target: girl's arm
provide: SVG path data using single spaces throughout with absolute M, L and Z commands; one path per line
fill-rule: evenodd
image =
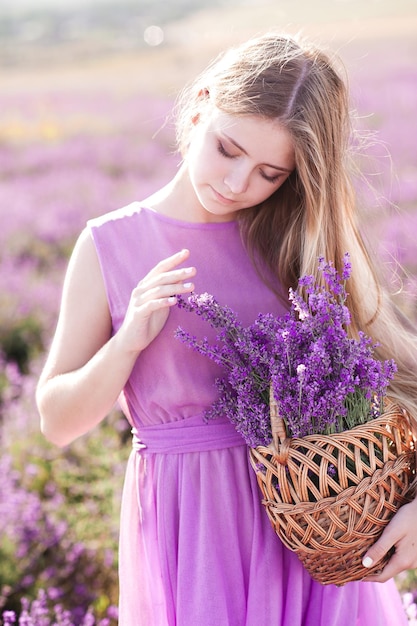
M 188 258 L 189 252 L 184 250 L 160 262 L 134 289 L 123 324 L 117 333 L 111 338 L 111 320 L 101 271 L 92 239 L 88 231 L 84 231 L 77 243 L 70 261 L 64 284 L 61 308 L 56 331 L 46 363 L 38 384 L 36 399 L 41 418 L 41 429 L 45 436 L 56 445 L 64 446 L 96 425 L 110 412 L 123 388 L 140 353 L 162 329 L 168 316 L 170 307 L 176 303 L 175 295 L 192 291 L 194 285 L 188 281 L 195 275 L 195 268 L 176 269 L 178 265 Z

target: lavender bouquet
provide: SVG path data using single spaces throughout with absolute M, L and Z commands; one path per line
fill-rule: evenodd
M 179 299 L 179 307 L 203 317 L 216 331 L 214 341 L 194 337 L 181 328 L 177 329 L 177 337 L 195 350 L 221 365 L 225 374 L 217 380 L 218 398 L 207 412 L 207 419 L 226 414 L 249 446 L 249 461 L 256 475 L 266 513 L 275 531 L 287 547 L 295 552 L 312 577 L 320 583 L 341 585 L 373 573 L 385 564 L 390 554 L 369 569 L 362 567 L 362 556 L 379 535 L 397 509 L 415 496 L 415 443 L 408 415 L 385 394 L 396 370 L 393 360 L 380 361 L 375 354 L 376 344 L 362 332 L 355 336 L 347 331 L 351 323 L 346 286 L 351 274 L 350 256 L 346 253 L 340 275 L 329 261 L 319 258 L 319 280 L 311 276 L 302 276 L 296 290 L 289 289 L 289 312 L 281 318 L 261 313 L 251 326 L 244 327 L 231 309 L 221 305 L 209 293 Z M 282 425 L 286 425 L 280 435 L 274 424 Z
M 383 399 L 388 385 L 396 370 L 394 360 L 381 361 L 374 357 L 375 344 L 361 331 L 356 339 L 349 336 L 350 313 L 347 304 L 346 282 L 351 275 L 351 264 L 346 253 L 341 276 L 331 263 L 319 258 L 319 269 L 323 280 L 319 283 L 311 276 L 304 276 L 299 281 L 297 290 L 289 289 L 290 310 L 286 316 L 278 318 L 270 314 L 260 314 L 251 326 L 243 327 L 237 316 L 229 307 L 220 305 L 210 294 L 192 295 L 186 300 L 179 297 L 178 306 L 201 317 L 217 330 L 216 343 L 210 344 L 206 338 L 198 340 L 181 328 L 177 329 L 177 337 L 200 353 L 212 359 L 224 368 L 225 376 L 215 382 L 219 392 L 218 399 L 207 412 L 208 418 L 226 414 L 250 447 L 268 444 L 272 440 L 269 399 L 270 385 L 278 405 L 280 417 L 284 419 L 288 436 L 300 438 L 312 434 L 329 434 L 343 431 L 378 417 L 383 408 Z

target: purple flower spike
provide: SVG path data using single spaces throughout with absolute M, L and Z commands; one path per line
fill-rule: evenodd
M 346 282 L 351 276 L 350 256 L 346 253 L 343 259 L 343 267 L 340 274 L 332 264 L 321 257 L 318 261 L 318 268 L 323 279 L 321 283 L 312 276 L 300 277 L 297 290 L 289 289 L 290 312 L 283 318 L 261 313 L 250 327 L 243 328 L 231 308 L 220 305 L 211 294 L 192 295 L 186 300 L 178 297 L 178 306 L 201 317 L 217 330 L 216 342 L 213 346 L 205 339 L 199 341 L 182 329 L 177 329 L 177 338 L 225 368 L 225 376 L 216 382 L 219 393 L 218 399 L 207 413 L 208 418 L 226 414 L 250 447 L 268 444 L 272 438 L 269 409 L 269 388 L 271 384 L 281 417 L 285 420 L 288 434 L 294 437 L 301 437 L 311 434 L 339 432 L 379 416 L 383 396 L 396 371 L 396 366 L 393 360 L 382 362 L 374 357 L 371 339 L 360 332 L 358 339 L 351 338 L 347 330 L 351 320 L 347 301 Z

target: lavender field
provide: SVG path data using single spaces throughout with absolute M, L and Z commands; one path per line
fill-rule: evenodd
M 3 119 L 7 119 L 10 111 L 20 111 L 19 123 L 8 122 L 4 127 L 0 150 L 1 171 L 0 194 L 2 211 L 0 289 L 1 307 L 0 328 L 1 372 L 0 376 L 2 469 L 3 479 L 0 488 L 0 526 L 2 538 L 0 549 L 0 606 L 3 611 L 19 611 L 21 597 L 35 598 L 39 590 L 47 593 L 33 605 L 34 624 L 50 624 L 38 621 L 47 604 L 70 609 L 70 616 L 59 617 L 59 624 L 94 624 L 93 613 L 102 625 L 116 623 L 118 506 L 125 459 L 129 450 L 126 440 L 127 428 L 116 412 L 100 430 L 63 451 L 47 444 L 39 433 L 38 418 L 34 404 L 34 387 L 56 320 L 63 277 L 69 253 L 87 219 L 148 193 L 172 175 L 175 166 L 169 130 L 162 132 L 152 141 L 152 135 L 163 124 L 172 102 L 137 95 L 123 101 L 107 99 L 105 104 L 99 94 L 78 95 L 61 97 L 59 93 L 50 93 L 41 117 L 33 121 L 32 114 L 40 102 L 28 92 L 18 96 L 0 98 Z M 87 124 L 92 120 L 88 132 L 78 130 L 80 115 Z M 112 128 L 111 132 L 101 130 L 101 125 Z M 36 139 L 27 138 L 31 133 L 40 136 Z
M 129 451 L 129 434 L 124 419 L 116 410 L 102 426 L 62 451 L 46 443 L 39 432 L 39 421 L 34 402 L 34 388 L 56 321 L 64 272 L 75 239 L 88 219 L 145 196 L 168 180 L 177 167 L 170 114 L 174 96 L 135 90 L 105 90 L 93 84 L 72 89 L 51 87 L 39 91 L 29 84 L 0 92 L 0 444 L 1 448 L 0 517 L 0 610 L 4 624 L 14 623 L 14 612 L 23 614 L 24 624 L 42 626 L 79 624 L 109 626 L 117 623 L 117 551 L 119 504 L 125 462 Z M 368 146 L 358 160 L 362 172 L 370 177 L 372 190 L 358 177 L 357 186 L 362 208 L 364 231 L 375 254 L 379 254 L 393 291 L 398 292 L 399 303 L 415 323 L 417 319 L 417 64 L 403 63 L 392 45 L 390 63 L 375 65 L 373 57 L 361 63 L 352 80 L 352 108 L 358 111 L 357 125 L 365 132 Z M 417 624 L 417 576 L 413 571 L 397 579 L 411 623 Z

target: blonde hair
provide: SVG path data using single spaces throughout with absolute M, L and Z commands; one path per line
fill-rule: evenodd
M 318 257 L 323 256 L 340 270 L 345 252 L 350 252 L 353 270 L 348 286 L 353 336 L 361 329 L 379 343 L 378 354 L 381 359 L 394 358 L 399 369 L 389 392 L 417 417 L 417 338 L 383 287 L 361 237 L 357 223 L 356 199 L 351 180 L 351 120 L 346 82 L 334 58 L 307 42 L 281 34 L 268 33 L 229 50 L 218 58 L 190 85 L 181 93 L 177 103 L 177 138 L 180 151 L 186 153 L 193 126 L 191 121 L 202 112 L 202 106 L 213 106 L 230 115 L 258 115 L 263 118 L 277 121 L 290 132 L 294 143 L 296 168 L 282 186 L 265 202 L 240 213 L 242 232 L 248 251 L 258 268 L 266 266 L 285 288 L 295 287 L 301 274 L 314 274 L 318 280 Z M 201 93 L 207 93 L 210 97 L 202 98 Z

